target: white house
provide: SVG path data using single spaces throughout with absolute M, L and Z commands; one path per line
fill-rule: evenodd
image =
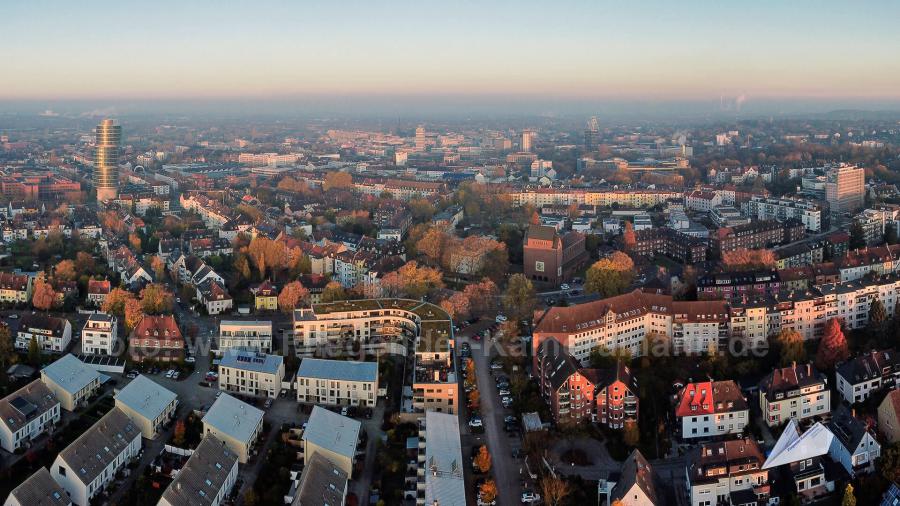
M 32 339 L 35 339 L 42 352 L 63 353 L 70 344 L 72 336 L 72 329 L 71 324 L 67 319 L 53 317 L 38 313 L 22 315 L 19 328 L 16 336 L 15 347 L 20 350 L 28 350 Z
M 65 490 L 54 481 L 46 467 L 40 467 L 36 472 L 11 491 L 3 506 L 70 506 L 72 503 Z
M 220 506 L 237 480 L 238 472 L 238 456 L 226 446 L 224 442 L 212 436 L 206 435 L 163 494 L 157 506 L 194 506 L 200 504 L 207 506 Z
M 220 325 L 218 349 L 221 353 L 230 348 L 239 348 L 267 353 L 271 353 L 273 334 L 271 321 L 236 321 L 222 320 Z
M 687 384 L 678 395 L 675 415 L 680 421 L 682 439 L 697 439 L 742 434 L 749 420 L 749 407 L 738 386 L 733 380 L 711 381 Z
M 54 480 L 65 489 L 74 504 L 81 506 L 88 506 L 92 498 L 104 490 L 107 485 L 114 480 L 120 470 L 138 456 L 141 449 L 141 434 L 139 429 L 126 414 L 117 408 L 113 408 L 58 455 L 51 468 L 51 474 Z
M 825 424 L 831 433 L 835 436 L 829 448 L 829 453 L 833 460 L 841 464 L 851 476 L 872 473 L 875 469 L 876 461 L 880 455 L 881 447 L 865 423 L 856 418 L 849 409 L 842 407 L 833 413 L 831 419 Z
M 900 376 L 900 357 L 894 349 L 880 351 L 874 351 L 848 360 L 836 367 L 836 377 L 837 389 L 843 400 L 851 404 L 865 401 L 871 394 L 886 388 L 891 388 L 897 385 L 897 380 Z
M 114 354 L 118 336 L 118 321 L 116 317 L 102 312 L 90 314 L 82 330 L 82 353 L 90 355 L 112 355 Z
M 31 441 L 50 429 L 60 421 L 60 403 L 47 386 L 41 380 L 35 380 L 0 400 L 0 447 L 11 453 L 19 448 L 28 446 Z

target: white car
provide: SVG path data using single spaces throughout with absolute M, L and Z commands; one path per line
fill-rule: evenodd
M 562 284 L 561 286 L 560 284 L 560 289 L 564 291 L 566 291 L 570 289 L 570 286 L 567 284 Z
M 503 315 L 497 315 L 495 319 L 495 322 L 499 324 L 507 321 L 507 317 Z
M 473 428 L 480 427 L 482 427 L 482 422 L 481 418 L 477 417 L 473 417 L 469 422 L 469 426 Z
M 169 379 L 172 379 L 175 373 L 174 369 L 171 369 L 166 372 L 165 377 Z
M 490 365 L 490 369 L 495 370 L 499 370 L 503 369 L 503 364 L 502 364 L 498 362 L 495 362 Z
M 7 317 L 10 319 L 18 319 L 19 317 L 19 315 L 17 314 L 11 314 Z
M 196 362 L 196 358 L 193 356 L 189 356 L 185 358 L 185 362 L 188 363 L 194 363 Z
M 498 394 L 502 397 L 506 396 L 506 397 L 510 396 L 510 391 L 507 389 L 500 389 L 498 392 Z
M 529 490 L 524 490 L 521 495 L 521 503 L 526 504 L 537 502 L 540 500 L 540 495 L 534 492 Z

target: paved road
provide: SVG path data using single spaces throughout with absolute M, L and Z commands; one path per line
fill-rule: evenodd
M 512 449 L 521 447 L 517 437 L 510 437 L 504 430 L 504 417 L 513 413 L 502 407 L 498 397 L 496 385 L 489 367 L 491 358 L 487 355 L 492 351 L 481 345 L 486 341 L 476 342 L 469 337 L 486 325 L 477 325 L 463 330 L 459 336 L 462 342 L 468 342 L 472 349 L 472 355 L 475 362 L 477 383 L 480 394 L 481 414 L 485 429 L 484 436 L 492 457 L 493 475 L 498 487 L 498 504 L 502 506 L 519 504 L 521 489 L 519 470 L 522 465 L 512 457 Z

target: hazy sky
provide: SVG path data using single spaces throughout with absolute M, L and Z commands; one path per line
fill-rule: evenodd
M 562 99 L 706 100 L 745 95 L 749 100 L 789 98 L 883 100 L 900 100 L 900 2 L 892 0 L 866 2 L 777 0 L 659 1 L 427 1 L 207 1 L 191 0 L 142 2 L 89 0 L 80 2 L 28 0 L 0 2 L 0 42 L 4 55 L 0 73 L 0 100 L 27 99 L 232 98 L 335 96 L 424 96 L 433 95 L 551 97 Z

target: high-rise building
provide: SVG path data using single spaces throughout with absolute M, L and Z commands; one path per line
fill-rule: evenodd
M 585 150 L 590 151 L 595 149 L 599 146 L 600 134 L 599 127 L 599 123 L 596 117 L 592 117 L 588 124 L 588 126 L 584 133 Z
M 96 127 L 95 134 L 96 134 L 94 164 L 94 183 L 97 193 L 97 200 L 103 202 L 117 198 L 118 186 L 118 168 L 120 152 L 121 126 L 115 124 L 113 119 L 105 119 Z
M 426 139 L 425 134 L 425 130 L 424 126 L 419 125 L 416 129 L 415 138 L 415 145 L 416 151 L 420 152 L 425 150 Z
M 833 215 L 855 212 L 864 207 L 865 187 L 865 174 L 864 169 L 851 165 L 842 164 L 838 166 L 830 167 L 827 172 L 827 180 L 825 185 L 826 199 L 830 204 L 830 208 Z
M 530 152 L 536 135 L 535 130 L 527 129 L 522 132 L 521 147 L 521 151 L 526 152 Z

